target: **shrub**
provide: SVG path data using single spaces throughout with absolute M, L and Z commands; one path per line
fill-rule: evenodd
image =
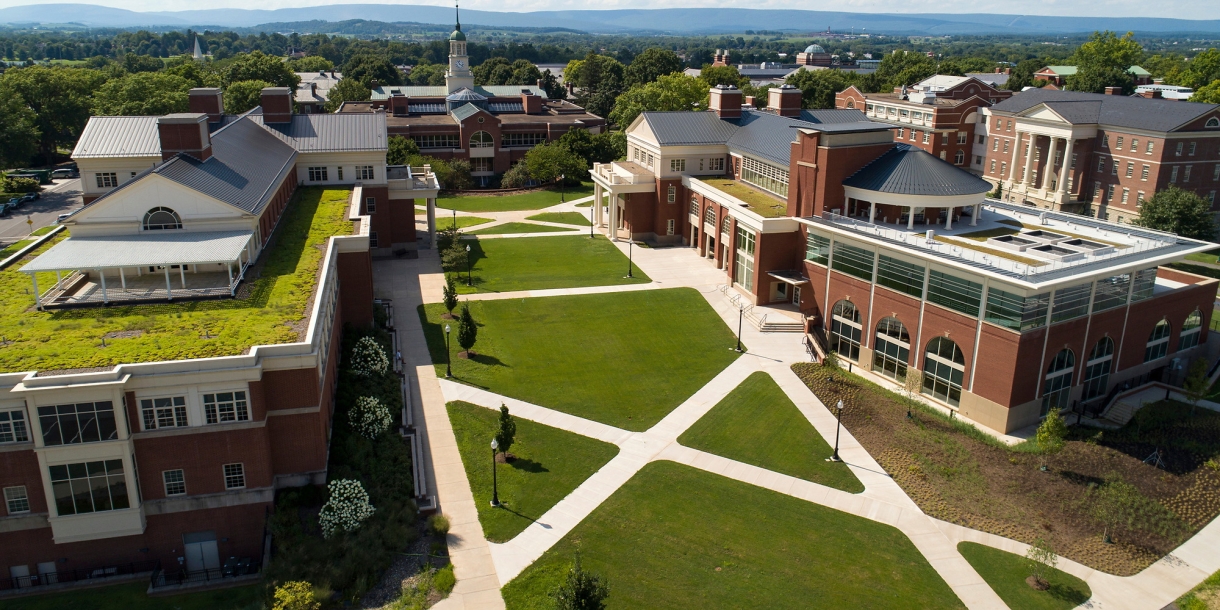
M 375 397 L 365 396 L 359 398 L 354 406 L 349 411 L 350 424 L 365 438 L 374 439 L 388 430 L 393 421 L 392 415 L 384 404 Z
M 361 337 L 352 350 L 349 361 L 349 366 L 358 376 L 367 377 L 384 374 L 390 365 L 389 359 L 381 345 L 372 336 Z
M 444 536 L 448 533 L 450 526 L 449 520 L 443 514 L 434 514 L 427 520 L 427 527 L 429 531 L 435 535 Z
M 1067 428 L 1058 408 L 1052 408 L 1036 431 L 1035 439 L 1042 456 L 1058 453 L 1064 447 Z M 1045 471 L 1046 465 L 1043 458 L 1041 468 Z
M 500 410 L 499 423 L 499 427 L 495 437 L 500 452 L 507 454 L 514 441 L 516 430 L 516 424 L 506 405 L 502 404 Z
M 456 579 L 454 573 L 452 564 L 448 564 L 436 572 L 433 579 L 433 584 L 434 588 L 443 594 L 448 595 L 452 590 L 456 583 Z
M 476 324 L 470 312 L 468 304 L 464 304 L 461 312 L 458 325 L 458 341 L 460 346 L 468 352 L 472 349 L 476 342 L 478 329 Z
M 278 587 L 274 593 L 274 599 L 273 610 L 317 610 L 322 606 L 315 598 L 313 587 L 309 582 L 301 581 L 290 581 Z
M 8 192 L 21 193 L 37 192 L 42 189 L 37 179 L 20 177 L 4 177 L 4 191 Z
M 1027 566 L 1034 585 L 1040 590 L 1045 590 L 1048 586 L 1046 577 L 1050 570 L 1054 569 L 1057 562 L 1057 556 L 1049 543 L 1042 538 L 1038 538 L 1030 547 L 1026 554 Z
M 466 271 L 469 259 L 469 255 L 466 251 L 466 246 L 459 238 L 461 232 L 455 231 L 449 243 L 450 244 L 441 251 L 441 260 L 443 269 L 447 272 L 461 272 Z
M 368 495 L 359 481 L 347 479 L 339 479 L 330 481 L 328 486 L 330 497 L 319 514 L 319 521 L 325 538 L 330 538 L 340 530 L 348 532 L 354 531 L 376 511 L 370 503 Z
M 601 577 L 582 568 L 579 554 L 577 554 L 575 560 L 564 581 L 552 594 L 556 602 L 556 610 L 603 610 L 605 606 L 605 600 L 609 595 L 609 587 Z
M 527 164 L 519 162 L 511 167 L 501 178 L 501 187 L 506 189 L 511 188 L 518 188 L 525 187 L 531 180 L 528 169 Z

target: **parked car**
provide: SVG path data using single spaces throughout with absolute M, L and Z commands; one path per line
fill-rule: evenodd
M 61 223 L 66 219 L 71 216 L 71 213 L 67 213 L 58 215 L 56 220 L 56 224 L 60 224 Z
M 60 168 L 62 169 L 57 169 L 52 172 L 52 178 L 57 179 L 67 179 L 80 177 L 76 170 L 68 168 Z
M 40 194 L 36 192 L 32 192 L 26 194 L 20 198 L 22 202 L 30 202 L 35 201 L 40 199 Z

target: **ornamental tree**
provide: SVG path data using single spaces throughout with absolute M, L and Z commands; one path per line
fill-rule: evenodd
M 1143 203 L 1139 217 L 1132 222 L 1137 225 L 1177 234 L 1184 237 L 1202 240 L 1211 240 L 1215 233 L 1215 225 L 1208 202 L 1193 192 L 1172 186 L 1167 189 L 1156 193 L 1153 197 Z
M 318 610 L 321 606 L 320 602 L 316 600 L 312 585 L 305 581 L 290 581 L 281 585 L 275 590 L 272 610 Z
M 458 324 L 458 341 L 460 346 L 469 354 L 477 339 L 477 325 L 470 312 L 468 303 L 464 303 L 460 316 Z
M 579 553 L 561 585 L 551 595 L 555 599 L 557 610 L 603 610 L 606 606 L 605 601 L 609 594 L 609 587 L 605 580 L 597 574 L 583 570 Z
M 1059 452 L 1064 446 L 1067 433 L 1067 427 L 1057 407 L 1052 407 L 1035 433 L 1035 438 L 1042 456 L 1050 455 Z M 1041 467 L 1044 471 L 1046 468 L 1046 461 L 1043 456 Z
M 1026 554 L 1026 562 L 1030 575 L 1028 582 L 1030 586 L 1040 590 L 1046 590 L 1049 586 L 1046 577 L 1050 571 L 1055 568 L 1057 561 L 1057 556 L 1050 544 L 1042 538 L 1038 538 L 1030 547 Z
M 354 429 L 366 438 L 371 440 L 376 438 L 388 430 L 393 421 L 390 411 L 378 398 L 369 396 L 363 396 L 358 398 L 356 402 L 349 411 L 349 420 Z
M 523 160 L 531 178 L 543 184 L 553 183 L 563 176 L 567 179 L 578 180 L 587 173 L 586 161 L 573 152 L 566 146 L 560 142 L 552 142 L 542 145 L 536 146 L 528 152 Z
M 445 285 L 443 289 L 443 303 L 446 308 L 448 317 L 452 319 L 452 312 L 455 308 L 458 302 L 455 283 L 453 274 L 445 273 Z
M 500 452 L 507 454 L 514 441 L 516 430 L 516 424 L 506 405 L 502 404 L 500 408 L 499 427 L 495 436 Z
M 381 345 L 372 336 L 365 336 L 360 339 L 353 348 L 350 356 L 349 365 L 353 372 L 359 376 L 366 377 L 384 374 L 390 365 L 389 359 Z
M 324 538 L 330 538 L 341 531 L 350 532 L 358 529 L 363 522 L 375 513 L 375 509 L 371 504 L 367 493 L 359 481 L 348 479 L 335 479 L 328 484 L 329 498 L 319 513 L 319 522 L 322 529 Z

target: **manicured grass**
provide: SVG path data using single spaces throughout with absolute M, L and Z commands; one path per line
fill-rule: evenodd
M 475 235 L 511 234 L 534 233 L 561 232 L 573 230 L 571 228 L 555 227 L 553 226 L 522 222 L 510 222 L 479 230 L 470 231 L 466 234 Z
M 443 208 L 471 212 L 493 212 L 543 209 L 560 203 L 561 191 L 555 187 L 539 190 L 513 194 L 501 195 L 468 194 L 464 195 L 443 194 L 438 197 L 436 205 Z M 565 200 L 577 199 L 594 194 L 592 182 L 587 182 L 578 187 L 567 187 L 563 194 Z
M 630 430 L 644 431 L 689 397 L 738 357 L 732 333 L 697 291 L 683 288 L 602 294 L 468 302 L 473 316 L 480 326 L 473 360 L 453 357 L 452 369 L 457 380 L 533 403 Z M 438 303 L 424 307 L 424 330 L 438 375 L 445 374 L 444 306 Z M 452 336 L 453 354 L 461 350 Z
M 1208 251 L 1210 252 L 1188 254 L 1185 258 L 1187 260 L 1216 264 L 1220 261 L 1220 256 L 1217 255 L 1216 251 Z
M 747 185 L 742 182 L 728 178 L 700 178 L 699 180 L 712 187 L 738 199 L 746 203 L 750 210 L 766 218 L 781 217 L 787 215 L 787 206 L 786 202 L 757 188 Z
M 57 225 L 50 225 L 34 230 L 31 234 L 31 236 L 41 236 L 46 234 L 53 230 Z
M 582 287 L 647 283 L 652 280 L 637 267 L 632 267 L 632 278 L 626 278 L 628 259 L 603 235 L 592 238 L 582 235 L 566 235 L 482 240 L 463 240 L 471 249 L 473 287 L 468 287 L 464 281 L 458 283 L 459 294 Z
M 427 210 L 426 208 L 416 207 L 415 210 L 415 215 L 425 215 L 427 214 Z
M 1220 601 L 1220 572 L 1217 572 L 1175 602 L 1179 610 L 1214 610 Z
M 755 372 L 680 436 L 678 441 L 686 446 L 853 493 L 860 493 L 865 488 L 844 464 L 825 461 L 834 451 L 791 401 L 770 375 L 764 372 Z
M 449 229 L 456 225 L 457 229 L 464 229 L 468 227 L 484 224 L 493 221 L 493 219 L 481 217 L 465 216 L 460 216 L 456 217 L 456 224 L 454 216 L 438 215 L 436 222 L 438 231 Z
M 0 261 L 14 254 L 35 241 L 32 239 L 27 239 L 18 241 L 0 250 Z
M 262 608 L 263 585 L 256 585 L 161 597 L 151 597 L 147 595 L 148 582 L 139 581 L 134 583 L 117 585 L 93 589 L 4 600 L 0 600 L 0 610 L 61 610 L 65 608 L 100 610 L 255 610 Z
M 486 538 L 493 542 L 506 542 L 518 534 L 618 454 L 617 446 L 516 417 L 516 434 L 509 452 L 517 457 L 513 460 L 497 466 L 498 497 L 503 506 L 496 508 L 490 505 L 493 494 L 489 443 L 498 430 L 499 411 L 459 401 L 446 405 Z
M 575 204 L 575 207 L 592 207 L 592 201 L 585 201 L 587 202 L 579 203 Z
M 1038 591 L 1027 584 L 1026 579 L 1030 574 L 1024 557 L 972 542 L 960 542 L 957 549 L 1010 608 L 1026 610 L 1069 610 L 1085 602 L 1091 595 L 1091 588 L 1081 579 L 1056 569 L 1050 569 L 1045 577 L 1050 586 L 1046 591 Z
M 654 462 L 646 466 L 542 557 L 502 589 L 509 610 L 554 608 L 548 595 L 561 580 L 579 550 L 583 567 L 607 578 L 610 589 L 608 608 L 688 609 L 692 608 L 925 609 L 965 607 L 904 535 L 895 528 L 741 482 L 669 462 Z
M 575 225 L 588 227 L 591 224 L 584 214 L 577 212 L 546 212 L 527 217 L 527 220 Z
M 329 236 L 351 233 L 351 223 L 346 218 L 349 189 L 302 188 L 297 191 L 276 231 L 275 243 L 259 257 L 263 265 L 260 278 L 253 280 L 247 298 L 88 308 L 52 311 L 35 311 L 29 275 L 19 272 L 20 262 L 0 272 L 0 332 L 10 343 L 0 353 L 0 372 L 111 366 L 118 363 L 239 355 L 254 345 L 300 341 L 304 330 L 296 328 L 308 315 L 307 307 Z M 55 285 L 55 273 L 38 273 L 40 291 Z M 110 337 L 102 349 L 102 336 L 123 331 L 139 331 L 138 336 Z M 57 235 L 33 254 L 44 251 L 63 239 Z

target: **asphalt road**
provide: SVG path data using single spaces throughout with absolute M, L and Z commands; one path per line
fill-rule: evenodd
M 0 218 L 0 246 L 8 245 L 28 235 L 32 230 L 54 224 L 59 215 L 70 212 L 82 206 L 80 178 L 79 179 L 58 180 L 52 185 L 44 187 L 40 200 L 28 203 L 12 212 L 11 216 Z M 27 224 L 27 218 L 33 221 L 33 225 Z

